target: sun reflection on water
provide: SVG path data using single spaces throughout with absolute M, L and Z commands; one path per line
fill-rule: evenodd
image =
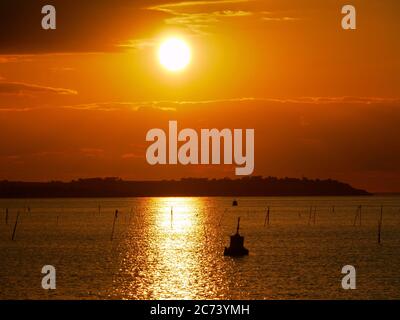
M 194 231 L 195 231 L 199 224 L 198 217 L 199 219 L 198 211 L 202 207 L 201 200 L 194 198 L 161 198 L 157 199 L 158 204 L 156 207 L 159 207 L 159 218 L 156 222 L 159 228 L 166 228 L 170 227 L 175 233 L 184 233 L 189 234 Z
M 218 291 L 218 282 L 210 283 L 209 278 L 211 273 L 215 273 L 216 262 L 212 260 L 213 255 L 207 254 L 211 250 L 216 250 L 212 245 L 207 246 L 207 218 L 206 205 L 201 198 L 153 198 L 143 199 L 147 203 L 141 208 L 148 208 L 141 215 L 142 222 L 132 225 L 130 229 L 131 236 L 126 238 L 123 243 L 124 248 L 121 252 L 122 263 L 121 272 L 129 274 L 132 282 L 117 283 L 116 288 L 124 298 L 131 298 L 144 297 L 148 299 L 196 299 Z
M 167 294 L 174 287 L 175 298 L 186 299 L 194 298 L 196 294 L 193 290 L 193 282 L 201 275 L 198 256 L 197 256 L 202 234 L 201 221 L 202 217 L 198 213 L 202 206 L 201 200 L 192 198 L 160 198 L 154 200 L 158 202 L 152 206 L 159 208 L 154 222 L 152 231 L 155 238 L 160 239 L 156 245 L 159 258 L 158 272 L 162 275 L 149 289 L 157 293 L 158 298 L 164 299 L 173 298 Z

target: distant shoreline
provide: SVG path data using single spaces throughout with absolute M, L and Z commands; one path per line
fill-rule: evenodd
M 0 196 L 0 200 L 8 199 L 12 200 L 27 199 L 126 199 L 133 198 L 137 199 L 144 198 L 190 198 L 228 198 L 232 199 L 243 198 L 271 198 L 275 197 L 280 198 L 291 198 L 314 197 L 322 197 L 326 198 L 333 197 L 331 198 L 338 197 L 350 198 L 353 197 L 375 197 L 380 195 L 371 193 L 366 195 L 268 195 L 262 196 L 258 195 L 254 196 L 240 196 L 242 195 L 228 196 L 230 195 L 223 196 L 207 195 L 209 196 L 200 195 L 171 195 L 143 196 L 65 196 L 51 197 L 53 196 L 45 197 L 35 197 L 31 196 L 27 197 L 6 197 Z M 400 196 L 400 194 L 392 194 L 391 196 L 396 196 Z M 391 195 L 386 194 L 382 195 L 380 196 L 389 196 Z
M 116 178 L 103 178 L 81 179 L 68 182 L 53 181 L 49 182 L 22 182 L 0 181 L 0 198 L 112 198 L 135 197 L 182 197 L 186 196 L 209 197 L 213 196 L 246 197 L 269 196 L 368 196 L 373 194 L 363 190 L 354 188 L 348 184 L 329 179 L 325 180 L 298 179 L 294 178 L 256 177 L 246 177 L 239 179 L 217 179 L 187 178 L 179 180 L 145 181 L 126 181 Z

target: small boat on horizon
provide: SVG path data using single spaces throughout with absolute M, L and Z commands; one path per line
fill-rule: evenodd
M 238 202 L 235 198 L 232 203 L 232 206 L 238 206 Z

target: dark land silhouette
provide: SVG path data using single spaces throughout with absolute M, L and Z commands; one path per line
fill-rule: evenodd
M 165 196 L 289 196 L 347 196 L 370 195 L 367 191 L 354 188 L 348 184 L 333 180 L 319 180 L 288 178 L 258 177 L 246 177 L 238 179 L 227 179 L 187 178 L 179 180 L 145 181 L 127 181 L 117 178 L 100 178 L 80 179 L 69 182 L 54 181 L 48 182 L 22 182 L 0 181 L 0 198 L 29 198 L 84 197 L 142 197 Z

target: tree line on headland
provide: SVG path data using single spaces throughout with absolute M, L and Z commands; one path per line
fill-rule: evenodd
M 261 196 L 346 196 L 369 195 L 367 191 L 354 188 L 348 184 L 329 179 L 325 180 L 317 179 L 313 180 L 305 178 L 300 179 L 294 178 L 284 178 L 253 176 L 236 179 L 228 179 L 186 178 L 178 180 L 144 181 L 127 181 L 117 178 L 100 178 L 80 179 L 67 182 L 56 181 L 44 182 L 30 182 L 0 181 L 0 198 L 28 198 L 83 197 L 144 197 L 167 196 Z

